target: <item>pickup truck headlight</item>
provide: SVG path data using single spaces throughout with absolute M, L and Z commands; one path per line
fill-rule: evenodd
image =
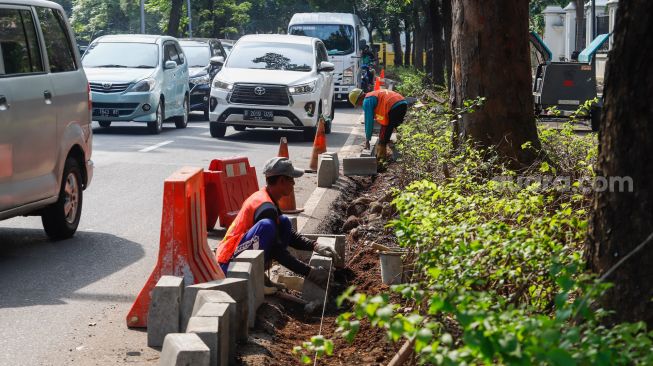
M 202 75 L 190 78 L 189 81 L 191 83 L 197 85 L 202 85 L 209 84 L 210 82 L 209 78 L 210 78 L 208 74 L 204 74 Z
M 226 90 L 227 91 L 231 91 L 233 88 L 233 84 L 228 83 L 218 79 L 214 79 L 213 86 L 218 89 Z
M 289 87 L 288 90 L 292 95 L 303 94 L 311 93 L 315 90 L 317 81 L 316 80 L 312 81 L 312 82 L 304 84 L 292 86 Z
M 149 78 L 148 78 L 137 82 L 137 83 L 132 86 L 131 91 L 138 92 L 146 92 L 151 91 L 155 88 L 156 84 L 156 83 L 155 79 Z
M 354 85 L 354 67 L 352 66 L 343 71 L 343 75 L 342 84 L 345 85 Z

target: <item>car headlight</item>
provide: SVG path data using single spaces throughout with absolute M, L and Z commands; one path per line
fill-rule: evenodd
M 231 91 L 233 88 L 233 84 L 228 83 L 223 81 L 216 78 L 215 80 L 214 78 L 213 86 L 218 89 L 226 90 L 227 91 Z
M 351 66 L 343 71 L 343 77 L 342 81 L 343 85 L 353 85 L 354 83 L 354 75 L 353 66 Z
M 155 79 L 149 78 L 148 78 L 137 82 L 133 87 L 132 85 L 131 91 L 140 92 L 146 92 L 150 91 L 154 89 L 156 85 L 156 83 Z
M 202 75 L 190 78 L 189 81 L 191 83 L 197 85 L 202 85 L 209 84 L 210 82 L 210 78 L 208 74 L 204 74 Z
M 302 94 L 312 93 L 315 90 L 317 81 L 316 80 L 312 81 L 312 82 L 304 84 L 294 86 L 290 86 L 288 89 L 289 93 L 293 95 Z

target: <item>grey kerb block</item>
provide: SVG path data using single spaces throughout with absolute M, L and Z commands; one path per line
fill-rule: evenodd
M 229 322 L 229 308 L 230 304 L 226 303 L 205 303 L 198 311 L 192 319 L 198 317 L 206 317 L 218 319 L 218 337 L 217 358 L 219 361 L 218 365 L 225 365 L 229 363 L 230 357 L 230 352 L 234 352 L 230 348 L 230 340 L 234 337 L 232 327 L 248 329 L 245 327 L 237 327 L 237 324 L 231 325 Z M 232 358 L 231 361 L 235 361 Z
M 318 175 L 318 187 L 326 188 L 330 188 L 334 182 L 333 178 L 335 174 L 335 163 L 332 157 L 328 156 L 320 155 L 320 160 L 319 158 L 317 177 Z
M 251 281 L 253 292 L 250 292 L 249 304 L 251 304 L 249 314 L 249 321 L 248 323 L 250 328 L 254 327 L 256 316 L 256 312 L 259 307 L 264 302 L 264 272 L 265 268 L 264 257 L 264 252 L 261 250 L 246 250 L 233 259 L 233 262 L 246 262 L 252 264 L 250 281 Z
M 344 268 L 346 261 L 346 235 L 319 234 L 303 234 L 301 235 L 311 240 L 317 240 L 321 237 L 330 238 L 335 238 L 336 242 L 336 252 L 340 254 L 342 261 L 339 263 L 334 263 L 334 267 L 339 268 Z M 288 249 L 290 253 L 300 260 L 304 262 L 309 262 L 312 254 L 314 254 L 310 251 L 302 251 L 294 249 L 289 247 Z
M 357 158 L 343 158 L 343 173 L 345 176 L 358 175 L 377 175 L 377 161 L 375 157 L 361 157 Z
M 335 172 L 333 177 L 333 181 L 334 183 L 338 180 L 339 176 L 340 168 L 340 164 L 337 152 L 326 152 L 320 155 L 331 156 L 335 164 Z
M 344 264 L 345 246 L 343 245 L 338 245 L 337 237 L 318 237 L 317 240 L 318 243 L 327 245 L 333 248 L 335 252 L 340 256 L 340 260 L 333 260 L 333 266 L 337 268 L 343 268 L 345 263 Z
M 310 303 L 311 302 L 316 301 L 323 302 L 325 297 L 325 289 L 315 284 L 311 281 L 305 278 L 302 294 L 303 298 Z M 320 256 L 314 253 L 313 254 L 309 263 L 311 267 L 318 267 L 320 266 L 328 270 L 331 268 L 333 270 L 332 265 L 332 259 L 327 257 Z
M 236 301 L 225 292 L 216 290 L 200 290 L 197 294 L 192 313 L 192 317 L 195 317 L 202 307 L 209 303 L 228 304 L 228 308 L 229 318 L 228 323 L 234 327 L 230 327 L 229 350 L 229 356 L 230 360 L 235 360 L 236 338 L 235 334 L 237 333 L 239 325 L 237 322 Z
M 248 321 L 249 303 L 249 291 L 247 278 L 226 278 L 224 279 L 207 282 L 186 287 L 183 298 L 182 305 L 182 320 L 181 329 L 185 329 L 189 319 L 192 315 L 193 308 L 198 291 L 203 290 L 217 290 L 224 291 L 236 301 L 236 309 L 238 324 Z M 246 340 L 248 335 L 248 331 L 247 327 L 236 327 L 235 332 L 238 339 Z
M 151 300 L 148 311 L 147 336 L 147 343 L 149 347 L 159 347 L 163 345 L 164 339 L 167 334 L 179 332 L 180 305 L 183 292 L 183 278 L 172 276 L 162 276 L 152 291 Z
M 186 330 L 187 333 L 196 333 L 210 350 L 210 365 L 215 365 L 228 366 L 228 354 L 223 363 L 218 363 L 218 360 L 222 358 L 222 355 L 219 355 L 219 332 L 221 331 L 219 328 L 219 319 L 216 317 L 191 317 Z
M 189 333 L 172 333 L 165 337 L 161 354 L 159 365 L 164 366 L 185 366 L 189 365 L 198 366 L 206 366 L 210 365 L 210 350 L 199 337 L 197 334 Z

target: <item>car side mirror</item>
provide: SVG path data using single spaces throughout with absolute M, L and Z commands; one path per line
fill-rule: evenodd
M 210 58 L 210 64 L 213 66 L 221 66 L 223 65 L 225 61 L 224 57 L 220 56 L 214 56 Z
M 318 72 L 332 72 L 335 70 L 335 66 L 334 64 L 330 62 L 323 61 L 319 63 Z
M 177 63 L 174 61 L 173 61 L 170 60 L 165 62 L 164 67 L 166 69 L 173 69 L 177 67 Z

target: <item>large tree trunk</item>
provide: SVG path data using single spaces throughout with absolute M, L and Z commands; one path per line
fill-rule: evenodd
M 405 42 L 406 46 L 404 54 L 404 66 L 411 66 L 411 38 L 412 22 L 407 11 L 404 15 Z
M 613 49 L 610 53 L 607 66 L 603 120 L 599 129 L 599 151 L 597 177 L 605 177 L 608 182 L 623 178 L 632 179 L 630 192 L 627 185 L 608 184 L 608 189 L 602 190 L 598 180 L 587 252 L 590 268 L 595 272 L 602 275 L 632 251 L 650 235 L 653 230 L 653 146 L 653 70 L 648 66 L 653 56 L 653 22 L 647 19 L 653 12 L 653 2 L 649 0 L 630 0 L 620 2 L 616 18 Z M 653 328 L 653 266 L 653 243 L 649 243 L 615 270 L 606 280 L 615 283 L 603 299 L 604 305 L 616 312 L 612 321 L 644 321 Z
M 414 20 L 413 24 L 414 30 L 414 46 L 413 48 L 414 52 L 413 63 L 416 68 L 423 70 L 424 68 L 424 62 L 423 58 L 424 48 L 424 35 L 423 30 L 420 19 L 419 12 L 416 5 L 414 5 L 413 10 L 413 16 Z
M 401 35 L 399 27 L 398 21 L 391 27 L 390 32 L 391 40 L 393 45 L 394 55 L 394 66 L 403 66 L 403 57 L 401 43 Z
M 433 56 L 431 66 L 432 79 L 436 85 L 444 85 L 445 81 L 444 76 L 445 61 L 444 52 L 444 48 L 442 18 L 440 11 L 440 0 L 429 0 L 429 11 L 432 39 Z
M 584 4 L 585 0 L 575 0 L 576 12 L 576 38 L 575 36 L 576 41 L 575 50 L 579 52 L 585 48 L 585 27 L 584 18 L 585 20 Z
M 442 17 L 442 21 L 444 34 L 444 46 L 445 68 L 446 73 L 445 84 L 448 88 L 451 82 L 452 68 L 451 46 L 452 28 L 452 17 L 451 0 L 441 0 Z
M 474 113 L 464 115 L 458 122 L 456 130 L 458 142 L 469 139 L 482 147 L 494 147 L 510 166 L 517 169 L 523 168 L 533 163 L 540 149 L 540 145 L 536 130 L 531 89 L 531 77 L 529 57 L 528 18 L 529 4 L 526 0 L 516 2 L 507 0 L 491 1 L 465 0 L 453 0 L 452 49 L 453 64 L 452 103 L 454 107 L 462 108 L 465 100 L 481 97 L 486 97 L 485 105 Z M 522 145 L 531 142 L 532 148 L 522 150 Z
M 174 37 L 179 37 L 179 29 L 180 21 L 182 10 L 182 0 L 171 0 L 171 6 L 170 15 L 168 23 L 167 34 Z

